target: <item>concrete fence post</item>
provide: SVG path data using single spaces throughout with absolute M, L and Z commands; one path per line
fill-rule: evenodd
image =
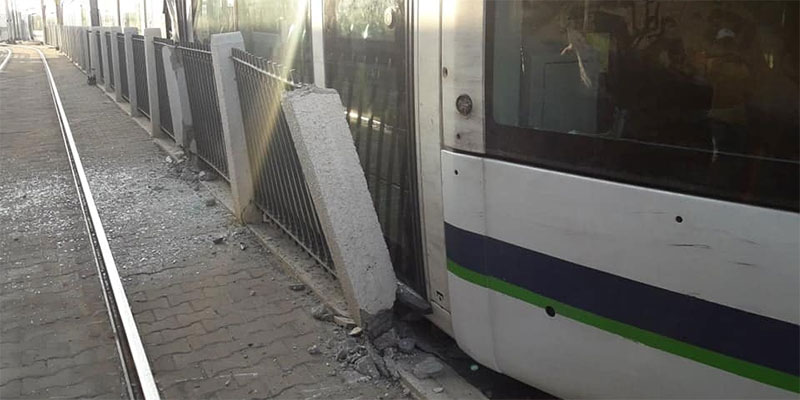
M 211 35 L 210 48 L 222 123 L 224 140 L 232 193 L 234 213 L 237 218 L 244 222 L 259 222 L 260 216 L 253 203 L 254 190 L 248 155 L 239 96 L 234 67 L 231 52 L 233 48 L 244 49 L 244 42 L 241 31 Z
M 113 73 L 115 85 L 114 86 L 114 95 L 115 101 L 120 102 L 122 101 L 122 90 L 121 77 L 119 53 L 119 45 L 116 34 L 122 31 L 118 26 L 109 28 L 111 44 L 112 73 Z
M 106 41 L 106 33 L 109 32 L 109 28 L 103 26 L 100 30 L 100 45 L 101 49 L 100 53 L 101 59 L 101 63 L 103 67 L 104 73 L 104 89 L 107 93 L 113 91 L 111 84 L 111 77 L 113 73 L 113 66 L 109 62 L 109 50 Z
M 144 32 L 145 42 L 144 40 L 146 70 L 148 93 L 149 108 L 150 114 L 150 135 L 153 137 L 164 137 L 165 135 L 161 130 L 159 100 L 154 41 L 155 36 L 161 38 L 161 32 L 160 28 L 146 28 Z
M 164 64 L 165 80 L 170 106 L 170 110 L 173 126 L 173 133 L 176 144 L 186 149 L 190 148 L 191 135 L 188 134 L 192 124 L 191 106 L 190 106 L 184 68 L 180 58 L 179 51 L 170 46 L 163 46 L 162 51 L 162 57 Z
M 335 90 L 307 87 L 289 92 L 283 98 L 282 105 L 307 185 L 315 206 L 344 293 L 347 299 L 351 313 L 370 334 L 378 334 L 386 329 L 391 320 L 391 312 L 395 299 L 397 283 L 389 254 L 350 131 L 342 115 L 344 110 L 339 95 Z
M 126 63 L 126 72 L 128 84 L 128 97 L 130 110 L 130 114 L 133 118 L 141 115 L 137 108 L 137 98 L 134 65 L 134 58 L 132 36 L 138 33 L 138 29 L 134 27 L 125 27 L 123 31 L 124 35 L 124 39 Z
M 89 30 L 88 51 L 90 59 L 91 66 L 90 70 L 89 75 L 96 78 L 99 76 L 101 65 L 102 56 L 98 52 L 98 48 L 96 32 L 98 32 L 100 28 L 99 26 L 92 26 Z

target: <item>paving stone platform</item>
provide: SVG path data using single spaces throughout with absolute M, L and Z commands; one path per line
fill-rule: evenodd
M 65 150 L 43 66 L 36 52 L 14 46 L 12 58 L 0 75 L 0 399 L 69 397 L 113 399 L 127 397 L 94 259 Z

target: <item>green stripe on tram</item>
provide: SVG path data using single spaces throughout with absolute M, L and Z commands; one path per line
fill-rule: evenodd
M 666 352 L 670 353 L 766 384 L 800 394 L 800 377 L 767 367 L 745 361 L 661 335 L 614 320 L 565 304 L 496 278 L 484 275 L 464 267 L 448 258 L 448 270 L 458 277 L 477 285 L 499 292 L 542 308 L 549 306 L 554 308 L 560 315 Z

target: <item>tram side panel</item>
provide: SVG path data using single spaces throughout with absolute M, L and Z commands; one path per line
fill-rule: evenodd
M 791 397 L 792 391 L 779 386 L 791 383 L 792 363 L 796 363 L 797 301 L 800 295 L 797 265 L 798 219 L 794 214 L 639 188 L 443 151 L 443 166 L 453 168 L 443 174 L 448 259 L 455 337 L 466 351 L 486 365 L 548 391 L 567 397 L 640 397 L 656 395 L 670 397 Z M 465 196 L 473 191 L 485 192 L 485 208 L 479 204 L 463 205 Z M 681 215 L 685 222 L 676 224 L 675 216 Z M 760 269 L 741 264 L 762 265 Z

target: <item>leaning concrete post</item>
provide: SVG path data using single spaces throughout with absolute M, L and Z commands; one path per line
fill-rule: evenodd
M 240 32 L 227 33 L 212 35 L 210 45 L 212 61 L 222 123 L 224 140 L 232 193 L 234 213 L 237 218 L 244 222 L 255 222 L 259 220 L 260 216 L 253 205 L 254 190 L 248 155 L 234 65 L 230 52 L 234 48 L 244 49 L 244 41 Z
M 134 64 L 132 36 L 138 33 L 138 29 L 134 27 L 125 27 L 123 31 L 124 33 L 124 39 L 126 63 L 126 72 L 128 84 L 128 95 L 129 99 L 130 115 L 134 117 L 141 115 L 137 108 L 137 99 Z
M 101 65 L 101 60 L 102 58 L 98 51 L 97 37 L 96 32 L 98 32 L 100 28 L 99 26 L 92 26 L 89 32 L 89 40 L 88 42 L 91 67 L 91 71 L 88 75 L 95 77 L 96 80 L 99 76 Z
M 301 166 L 333 259 L 337 274 L 353 315 L 367 329 L 379 332 L 391 318 L 390 311 L 394 303 L 397 284 L 390 258 L 350 131 L 342 115 L 344 108 L 336 90 L 307 87 L 287 93 L 281 101 Z
M 119 27 L 112 27 L 108 29 L 110 33 L 111 47 L 112 71 L 114 78 L 115 85 L 114 86 L 114 97 L 117 102 L 122 101 L 122 90 L 121 77 L 119 53 L 119 45 L 116 34 L 122 31 Z
M 100 53 L 101 59 L 101 63 L 103 67 L 104 73 L 104 89 L 107 93 L 113 91 L 113 88 L 111 86 L 111 78 L 110 78 L 113 73 L 113 66 L 109 64 L 109 50 L 106 41 L 106 33 L 109 32 L 109 28 L 103 27 L 100 30 L 100 45 L 101 49 Z
M 146 72 L 148 89 L 148 96 L 150 112 L 150 125 L 151 129 L 150 133 L 152 137 L 161 137 L 165 136 L 160 128 L 160 111 L 158 93 L 158 86 L 154 42 L 154 37 L 161 37 L 161 32 L 160 28 L 146 28 L 144 32 L 145 39 L 144 43 Z
M 170 46 L 162 46 L 162 58 L 164 63 L 165 79 L 170 106 L 170 111 L 173 124 L 173 133 L 176 144 L 186 149 L 190 148 L 190 136 L 187 132 L 191 129 L 192 121 L 191 111 L 184 69 L 179 55 L 179 51 Z

